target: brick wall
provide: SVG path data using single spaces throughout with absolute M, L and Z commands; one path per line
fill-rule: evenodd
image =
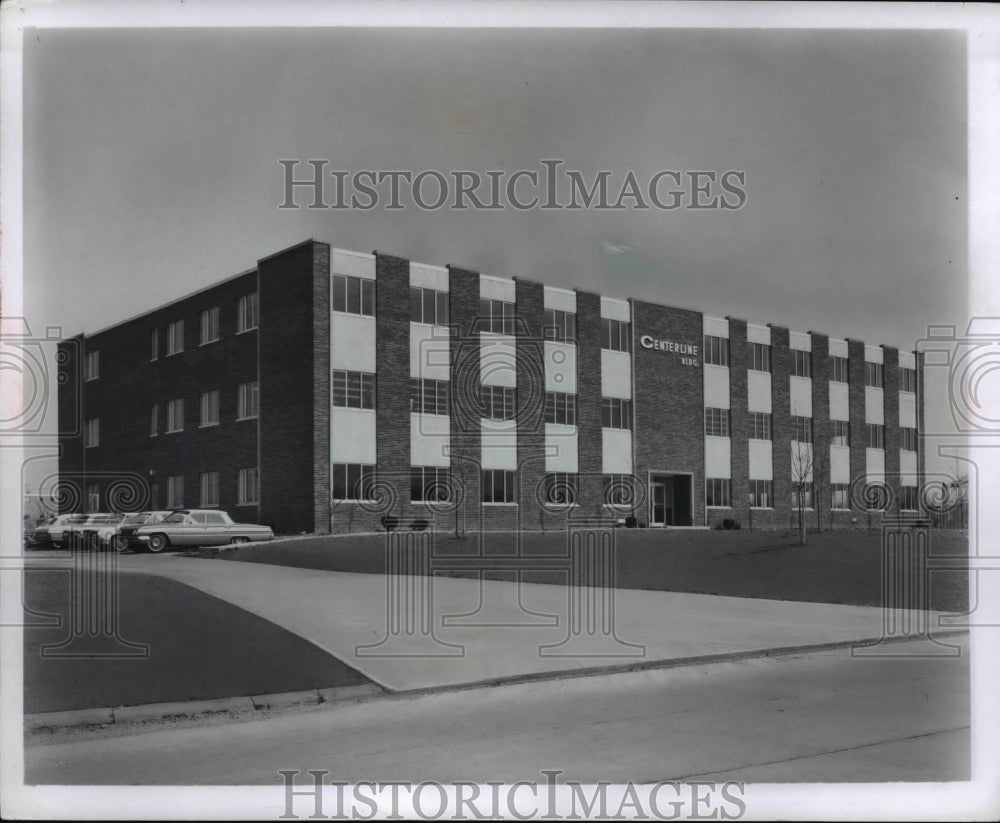
M 748 359 L 747 322 L 729 317 L 730 363 L 730 420 L 732 512 L 728 515 L 746 527 L 749 522 L 749 424 L 748 399 Z
M 885 479 L 891 495 L 890 512 L 899 514 L 900 476 L 900 450 L 901 440 L 899 428 L 899 384 L 898 349 L 883 345 L 883 388 L 885 437 L 884 442 Z
M 812 357 L 812 402 L 814 443 L 813 447 L 814 511 L 810 525 L 826 529 L 829 524 L 830 496 L 830 446 L 832 434 L 832 427 L 829 411 L 829 385 L 832 372 L 829 351 L 829 339 L 827 335 L 819 333 L 811 333 Z
M 545 472 L 545 436 L 544 417 L 545 373 L 543 331 L 544 317 L 544 292 L 541 284 L 517 278 L 516 295 L 519 334 L 517 344 L 517 445 L 519 472 L 519 490 L 520 514 L 525 528 L 540 528 L 542 509 L 538 492 Z
M 772 401 L 772 454 L 774 503 L 773 525 L 777 527 L 798 525 L 797 514 L 792 512 L 792 457 L 791 444 L 792 440 L 790 400 L 790 379 L 793 355 L 789 346 L 789 332 L 787 328 L 771 325 Z
M 577 321 L 577 414 L 579 486 L 579 505 L 581 510 L 593 515 L 603 514 L 604 495 L 602 473 L 601 366 L 601 329 L 600 296 L 594 293 L 577 290 L 576 297 Z
M 849 379 L 849 422 L 850 470 L 852 489 L 864 483 L 866 474 L 866 446 L 867 440 L 865 410 L 865 361 L 864 342 L 856 340 L 848 339 Z M 857 495 L 852 495 L 852 506 L 855 518 L 860 510 L 856 505 L 854 499 Z
M 83 437 L 84 432 L 82 383 L 83 353 L 85 340 L 82 334 L 61 342 L 57 345 L 57 404 L 59 444 L 60 448 L 58 466 L 62 488 L 59 501 L 61 513 L 81 511 L 85 504 L 83 493 L 83 478 L 86 467 Z
M 330 245 L 317 242 L 314 246 L 312 283 L 313 341 L 313 531 L 324 533 L 330 531 L 331 509 L 331 444 L 330 439 L 331 417 L 331 320 L 330 277 Z

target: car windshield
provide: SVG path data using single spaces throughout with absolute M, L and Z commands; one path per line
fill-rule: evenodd
M 88 522 L 90 515 L 75 515 L 70 518 L 68 522 L 72 524 L 80 524 Z
M 179 511 L 178 512 L 174 512 L 165 518 L 163 522 L 170 523 L 180 523 L 184 522 L 188 515 L 188 513 Z
M 148 515 L 144 513 L 133 514 L 127 515 L 123 521 L 126 524 L 142 524 L 148 519 Z

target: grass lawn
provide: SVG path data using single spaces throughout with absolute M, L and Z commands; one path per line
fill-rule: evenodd
M 41 658 L 40 646 L 59 643 L 69 636 L 69 572 L 33 568 L 25 571 L 25 606 L 30 612 L 62 615 L 63 627 L 26 628 L 24 634 L 24 712 L 31 713 L 273 693 L 369 683 L 363 675 L 295 635 L 239 608 L 179 582 L 144 574 L 120 574 L 119 635 L 126 640 L 149 645 L 149 655 L 146 659 Z M 111 648 L 88 639 L 76 649 L 92 652 Z M 30 623 L 40 620 L 30 615 Z
M 809 534 L 806 547 L 797 545 L 797 533 L 768 531 L 634 530 L 616 529 L 617 587 L 775 599 L 865 605 L 882 605 L 881 535 L 878 531 L 846 530 Z M 305 537 L 249 546 L 217 554 L 220 559 L 319 569 L 377 574 L 385 573 L 385 535 Z M 930 574 L 930 604 L 933 609 L 955 612 L 967 610 L 967 571 L 937 571 Z M 565 552 L 566 532 L 525 533 L 522 555 L 533 556 Z M 480 554 L 478 535 L 456 541 L 449 533 L 435 536 L 435 567 L 442 557 Z M 962 532 L 934 531 L 931 536 L 931 553 L 958 557 L 968 553 L 968 537 Z M 484 535 L 484 556 L 515 553 L 513 533 L 491 533 Z M 565 571 L 524 571 L 522 579 L 528 582 L 567 584 Z M 468 577 L 477 572 L 443 569 L 434 573 Z M 512 579 L 512 572 L 486 571 L 489 579 Z

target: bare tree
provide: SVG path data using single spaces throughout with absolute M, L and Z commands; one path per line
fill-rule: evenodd
M 818 531 L 822 531 L 822 509 L 827 498 L 826 492 L 829 485 L 830 438 L 824 434 L 814 440 L 812 451 L 812 466 L 814 505 Z M 825 507 L 829 510 L 829 506 Z
M 808 492 L 813 480 L 813 449 L 812 444 L 793 441 L 792 464 L 792 477 L 793 487 L 798 505 L 798 517 L 799 545 L 806 545 L 805 505 Z

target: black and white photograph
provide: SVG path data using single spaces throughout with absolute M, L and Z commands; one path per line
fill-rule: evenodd
M 288 2 L 24 0 L 0 7 L 0 474 L 3 516 L 0 580 L 0 814 L 9 819 L 558 820 L 991 820 L 999 817 L 1000 442 L 1000 16 L 991 4 L 670 2 Z

